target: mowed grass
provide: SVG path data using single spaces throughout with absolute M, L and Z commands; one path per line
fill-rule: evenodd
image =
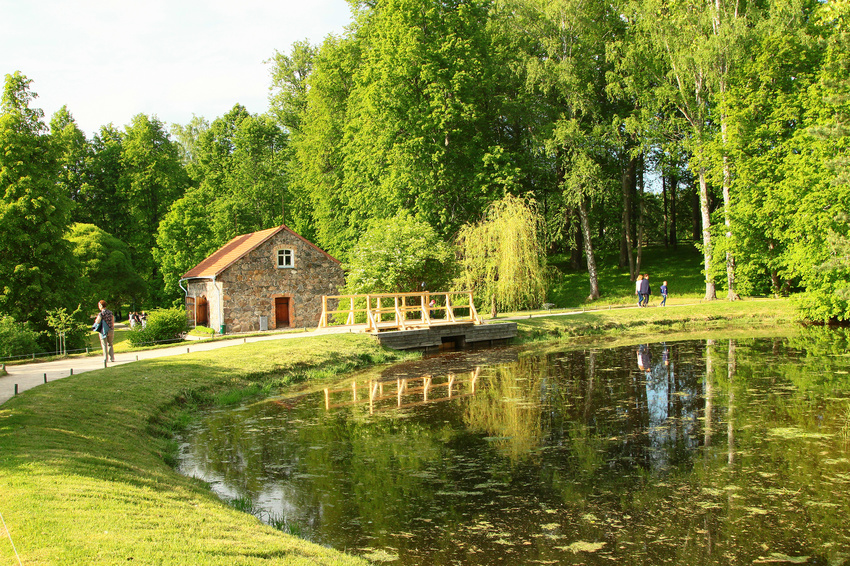
M 619 340 L 636 341 L 658 341 L 668 339 L 692 339 L 704 337 L 720 332 L 726 337 L 765 335 L 788 335 L 796 333 L 802 327 L 796 310 L 790 300 L 785 298 L 766 298 L 735 301 L 696 301 L 688 303 L 686 298 L 665 307 L 652 306 L 645 308 L 632 307 L 604 308 L 582 312 L 571 311 L 566 313 L 518 320 L 518 341 L 525 343 L 544 341 L 561 345 L 592 342 L 610 345 Z
M 72 376 L 28 391 L 0 406 L 0 509 L 12 539 L 0 531 L 0 564 L 17 564 L 13 543 L 23 564 L 185 564 L 190 565 L 297 564 L 364 565 L 363 560 L 286 535 L 223 503 L 200 482 L 177 474 L 171 466 L 176 447 L 172 436 L 177 425 L 187 422 L 197 407 L 221 400 L 234 401 L 249 393 L 271 392 L 303 380 L 319 381 L 363 366 L 398 359 L 400 355 L 380 349 L 370 337 L 362 335 L 337 335 L 246 344 L 213 351 L 134 363 Z

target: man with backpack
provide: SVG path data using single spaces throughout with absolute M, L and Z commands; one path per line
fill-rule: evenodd
M 103 351 L 105 364 L 108 361 L 114 362 L 114 352 L 113 348 L 114 334 L 114 315 L 110 310 L 106 309 L 106 304 L 104 300 L 99 300 L 98 307 L 100 311 L 96 318 L 92 329 L 100 333 L 100 339 Z

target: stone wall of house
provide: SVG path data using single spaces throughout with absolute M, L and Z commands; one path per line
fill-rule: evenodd
M 255 331 L 260 330 L 260 316 L 268 317 L 269 329 L 280 327 L 275 320 L 275 297 L 288 297 L 291 305 L 289 326 L 295 328 L 318 326 L 322 308 L 322 295 L 335 295 L 344 283 L 344 276 L 341 265 L 300 238 L 284 230 L 280 232 L 247 254 L 220 274 L 216 279 L 222 286 L 224 322 L 228 333 Z M 277 255 L 280 248 L 293 250 L 294 267 L 290 268 L 277 268 Z M 212 299 L 208 293 L 212 319 Z
M 196 301 L 201 297 L 206 297 L 208 308 L 208 312 L 209 320 L 206 326 L 213 329 L 218 333 L 221 324 L 219 299 L 220 295 L 216 285 L 212 280 L 202 279 L 196 279 L 188 281 L 187 292 L 187 297 L 193 297 Z

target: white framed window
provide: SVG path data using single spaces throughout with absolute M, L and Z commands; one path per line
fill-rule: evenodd
M 277 252 L 277 268 L 294 268 L 294 251 L 291 249 L 279 249 Z

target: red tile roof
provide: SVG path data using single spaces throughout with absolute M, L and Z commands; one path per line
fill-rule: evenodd
M 183 275 L 182 279 L 201 278 L 210 278 L 218 275 L 242 257 L 281 231 L 285 231 L 300 239 L 336 263 L 341 263 L 336 259 L 284 225 L 235 237 L 222 247 Z

